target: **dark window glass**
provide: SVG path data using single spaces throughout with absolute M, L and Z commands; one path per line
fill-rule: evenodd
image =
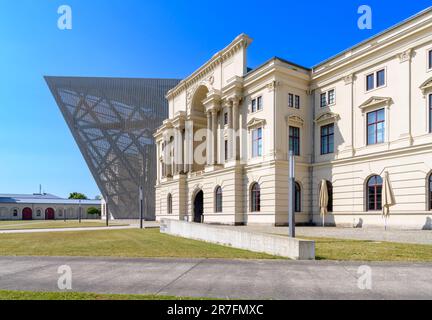
M 293 94 L 289 94 L 288 97 L 288 106 L 290 107 L 294 107 L 294 96 Z
M 300 154 L 300 129 L 296 127 L 291 127 L 290 125 L 289 130 L 289 143 L 290 151 L 293 151 L 294 155 L 299 156 Z
M 374 78 L 375 78 L 374 74 L 370 74 L 372 75 L 368 75 L 367 78 L 366 82 L 367 88 L 368 91 L 374 89 L 375 87 L 375 83 Z
M 383 143 L 385 140 L 385 109 L 381 109 L 376 111 L 368 113 L 367 116 L 367 139 L 368 145 Z
M 431 69 L 432 69 L 432 51 L 431 49 L 428 53 L 428 68 Z
M 257 110 L 262 110 L 263 106 L 263 104 L 262 97 L 258 97 L 257 100 Z
M 429 132 L 432 133 L 432 94 L 430 94 L 429 97 L 429 125 Z
M 261 206 L 260 201 L 261 203 L 260 191 L 260 187 L 258 183 L 254 183 L 254 184 L 251 189 L 251 212 L 260 212 L 261 210 Z
M 256 106 L 257 100 L 255 99 L 252 100 L 252 105 L 251 110 L 252 112 L 256 112 L 257 111 L 257 107 Z
M 300 184 L 296 182 L 295 185 L 295 212 L 301 212 L 301 188 Z
M 228 114 L 226 111 L 224 114 L 224 125 L 228 125 Z
M 222 205 L 222 196 L 223 196 L 222 192 L 222 188 L 220 186 L 216 188 L 215 195 L 215 212 L 217 213 L 221 213 L 223 208 Z
M 381 177 L 379 176 L 373 176 L 368 180 L 367 185 L 367 207 L 368 211 L 377 211 L 382 210 L 382 186 L 383 182 Z
M 252 144 L 253 146 L 252 145 L 253 150 L 252 151 L 252 155 L 253 157 L 257 157 L 262 156 L 262 128 L 258 128 L 258 129 L 253 130 L 252 135 L 252 139 L 253 139 Z
M 168 214 L 172 214 L 172 196 L 173 195 L 169 194 L 167 200 L 167 208 Z
M 322 155 L 329 154 L 334 152 L 334 124 L 332 124 L 325 126 L 321 127 L 321 153 Z
M 432 211 L 432 174 L 429 175 L 428 187 L 428 191 L 429 205 L 429 210 Z
M 300 96 L 296 95 L 295 98 L 295 107 L 296 109 L 300 109 Z
M 381 87 L 385 85 L 385 70 L 381 70 L 377 72 L 377 87 Z
M 327 106 L 327 95 L 328 94 L 325 93 L 321 94 L 320 99 L 320 105 L 322 108 Z
M 328 104 L 331 105 L 335 103 L 335 90 L 330 90 L 328 93 Z

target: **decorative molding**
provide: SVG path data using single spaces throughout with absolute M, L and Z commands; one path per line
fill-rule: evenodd
M 426 97 L 426 95 L 432 91 L 432 77 L 427 80 L 419 87 L 422 92 L 423 96 Z
M 368 109 L 374 107 L 381 105 L 385 105 L 385 106 L 389 107 L 393 102 L 392 98 L 388 97 L 379 97 L 376 96 L 372 97 L 367 100 L 362 104 L 359 107 L 363 112 Z
M 286 121 L 288 126 L 291 125 L 302 127 L 304 126 L 304 120 L 300 117 L 295 115 L 291 115 L 286 117 Z
M 330 112 L 325 112 L 325 113 L 318 115 L 316 119 L 313 121 L 317 124 L 318 124 L 329 121 L 332 122 L 336 122 L 340 120 L 340 115 L 336 113 Z
M 409 49 L 403 52 L 398 55 L 401 64 L 405 62 L 410 61 L 413 56 L 413 50 L 411 49 Z
M 247 126 L 249 130 L 257 127 L 264 127 L 266 124 L 266 120 L 264 119 L 252 118 L 247 124 Z
M 280 83 L 276 81 L 272 81 L 272 82 L 266 85 L 266 86 L 268 90 L 268 92 L 274 92 L 276 89 L 280 84 Z
M 351 74 L 347 75 L 343 78 L 345 83 L 345 85 L 351 84 L 353 83 L 355 79 L 355 75 L 354 74 Z

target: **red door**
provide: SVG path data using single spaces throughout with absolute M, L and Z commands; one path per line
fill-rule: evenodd
M 22 212 L 22 219 L 25 220 L 32 220 L 32 209 L 30 208 L 24 208 Z
M 45 211 L 45 219 L 48 220 L 54 220 L 55 218 L 55 213 L 54 209 L 50 208 L 47 208 Z

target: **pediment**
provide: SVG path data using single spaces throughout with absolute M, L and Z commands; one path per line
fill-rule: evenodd
M 359 106 L 360 109 L 365 110 L 369 108 L 374 107 L 381 105 L 385 105 L 388 106 L 392 104 L 392 98 L 388 97 L 380 97 L 374 96 L 365 101 L 364 103 Z
M 287 116 L 286 120 L 288 125 L 293 124 L 291 125 L 301 126 L 301 128 L 304 124 L 304 120 L 301 117 L 293 115 L 289 116 Z
M 316 122 L 314 123 L 322 123 L 327 121 L 331 121 L 335 122 L 339 120 L 340 118 L 339 114 L 331 112 L 325 112 L 317 117 L 314 121 Z
M 263 126 L 266 124 L 266 120 L 264 119 L 252 118 L 254 119 L 252 119 L 248 122 L 247 127 L 250 128 L 256 127 Z
M 430 78 L 423 83 L 422 84 L 420 87 L 420 88 L 422 91 L 422 92 L 424 96 L 427 92 L 431 92 L 432 90 L 432 77 Z

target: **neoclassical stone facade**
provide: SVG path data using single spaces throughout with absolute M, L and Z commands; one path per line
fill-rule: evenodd
M 321 223 L 318 204 L 319 186 L 326 179 L 330 191 L 329 214 L 326 218 L 328 224 L 363 226 L 382 225 L 382 177 L 388 172 L 397 203 L 391 208 L 390 226 L 400 227 L 432 228 L 432 204 L 432 10 L 428 9 L 371 39 L 357 45 L 310 69 L 278 58 L 273 58 L 255 69 L 248 69 L 246 59 L 247 48 L 253 41 L 243 33 L 167 94 L 169 105 L 169 117 L 155 134 L 157 149 L 156 217 L 161 218 L 185 219 L 208 223 L 238 224 L 267 223 L 282 225 L 287 224 L 288 200 L 288 154 L 290 149 L 296 154 L 296 222 L 301 223 Z

